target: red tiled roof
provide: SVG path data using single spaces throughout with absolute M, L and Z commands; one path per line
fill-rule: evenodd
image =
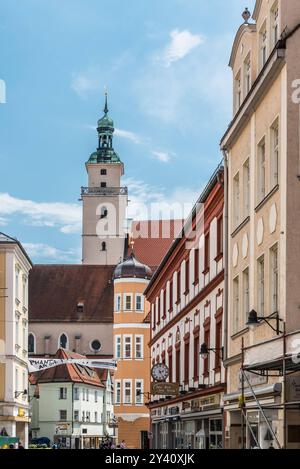
M 30 384 L 60 382 L 73 382 L 89 384 L 94 386 L 103 387 L 103 384 L 95 369 L 71 363 L 60 365 L 38 372 L 30 374 L 29 378 Z M 85 356 L 72 352 L 66 350 L 61 348 L 57 352 L 54 358 L 63 359 L 74 358 L 85 359 Z
M 66 322 L 70 321 L 79 322 L 84 322 L 113 323 L 113 288 L 112 277 L 115 266 L 79 265 L 35 265 L 30 272 L 29 277 L 29 320 L 32 322 L 36 321 L 41 322 Z M 83 303 L 83 312 L 77 310 L 78 303 Z
M 135 221 L 132 224 L 131 231 L 131 235 L 134 241 L 134 254 L 139 261 L 149 266 L 154 271 L 157 267 L 170 247 L 173 241 L 180 232 L 183 226 L 184 220 L 176 219 L 178 220 L 157 220 Z M 128 254 L 129 255 L 131 251 L 131 247 L 129 245 Z

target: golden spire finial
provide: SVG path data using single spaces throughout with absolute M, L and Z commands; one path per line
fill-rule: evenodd
M 130 234 L 129 241 L 129 243 L 131 247 L 132 253 L 134 252 L 134 246 L 135 242 L 132 234 Z

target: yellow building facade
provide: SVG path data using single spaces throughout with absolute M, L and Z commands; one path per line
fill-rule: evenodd
M 150 338 L 150 322 L 148 317 L 149 307 L 143 293 L 148 285 L 151 274 L 150 268 L 142 264 L 131 254 L 128 259 L 117 266 L 114 273 L 114 327 L 113 331 L 114 343 L 114 356 L 117 361 L 117 368 L 114 381 L 115 391 L 114 412 L 118 422 L 118 445 L 124 440 L 127 448 L 149 448 L 149 438 L 150 418 L 148 409 L 145 405 L 150 388 L 150 355 L 148 349 L 148 345 Z

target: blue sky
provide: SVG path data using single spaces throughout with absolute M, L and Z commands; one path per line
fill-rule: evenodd
M 167 203 L 180 202 L 193 203 L 220 159 L 219 141 L 231 118 L 231 73 L 227 65 L 234 36 L 242 20 L 241 15 L 246 2 L 239 0 L 112 0 L 1 0 L 0 31 L 0 79 L 6 83 L 6 104 L 0 104 L 0 230 L 18 238 L 25 246 L 34 262 L 80 262 L 81 238 L 81 206 L 78 200 L 81 186 L 86 184 L 85 162 L 98 143 L 94 126 L 102 114 L 104 86 L 109 88 L 109 107 L 116 126 L 114 145 L 125 165 L 124 183 L 129 186 L 131 205 L 129 216 L 133 216 L 135 201 Z M 253 10 L 254 0 L 248 0 L 248 7 Z

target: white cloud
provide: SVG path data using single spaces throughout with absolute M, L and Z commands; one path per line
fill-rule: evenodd
M 2 217 L 0 217 L 0 226 L 4 226 L 7 225 L 7 219 L 6 219 Z
M 186 187 L 176 187 L 171 192 L 167 192 L 165 188 L 161 187 L 155 187 L 148 184 L 141 180 L 137 180 L 133 178 L 127 178 L 122 182 L 128 186 L 130 203 L 129 204 L 127 214 L 128 218 L 137 220 L 156 219 L 162 218 L 163 219 L 177 218 L 181 219 L 187 217 L 198 197 L 200 192 Z
M 151 152 L 154 157 L 160 161 L 164 163 L 168 163 L 170 161 L 171 157 L 169 153 L 161 151 L 153 151 Z
M 80 97 L 85 97 L 88 92 L 91 91 L 95 90 L 100 88 L 100 80 L 99 78 L 92 75 L 89 76 L 89 73 L 85 74 L 86 73 L 73 73 L 72 76 L 71 85 L 71 89 L 77 93 Z
M 165 49 L 161 57 L 161 59 L 164 63 L 166 67 L 170 66 L 172 62 L 175 62 L 183 58 L 190 53 L 194 49 L 201 44 L 205 43 L 205 36 L 198 34 L 193 34 L 187 30 L 178 31 L 180 30 L 176 29 L 172 31 L 171 30 L 170 35 L 171 41 Z
M 6 216 L 18 214 L 22 218 L 26 224 L 35 226 L 58 227 L 62 233 L 79 233 L 81 230 L 82 207 L 78 204 L 71 204 L 58 202 L 48 203 L 20 199 L 13 197 L 7 193 L 0 193 L 0 214 Z
M 32 259 L 37 258 L 40 262 L 41 260 L 51 262 L 51 261 L 58 262 L 80 262 L 80 254 L 79 250 L 71 249 L 64 251 L 43 243 L 23 243 L 23 245 L 28 254 Z
M 126 139 L 131 141 L 135 143 L 136 144 L 141 144 L 142 142 L 142 138 L 141 140 L 140 136 L 135 133 L 134 132 L 122 129 L 115 128 L 115 135 L 118 137 Z

